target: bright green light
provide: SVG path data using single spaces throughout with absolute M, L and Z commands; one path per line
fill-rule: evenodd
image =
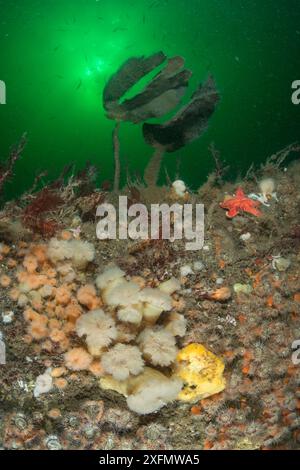
M 86 75 L 89 76 L 91 76 L 92 75 L 92 71 L 89 69 L 86 70 Z
M 98 59 L 97 62 L 96 66 L 96 70 L 99 72 L 103 71 L 105 63 L 104 62 L 102 59 Z

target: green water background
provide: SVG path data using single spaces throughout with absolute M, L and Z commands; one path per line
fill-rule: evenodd
M 164 164 L 171 178 L 175 177 L 179 162 L 180 177 L 191 187 L 197 188 L 205 179 L 214 166 L 208 150 L 210 142 L 214 141 L 225 161 L 231 165 L 230 178 L 245 170 L 252 164 L 264 161 L 267 156 L 299 138 L 300 107 L 291 103 L 291 83 L 300 77 L 300 0 L 73 0 L 24 0 L 8 1 L 0 0 L 0 79 L 5 81 L 7 89 L 7 105 L 0 105 L 0 155 L 2 161 L 7 156 L 10 147 L 26 130 L 29 141 L 22 159 L 16 166 L 15 178 L 6 188 L 6 197 L 16 196 L 30 186 L 36 173 L 46 169 L 50 178 L 57 176 L 65 164 L 74 161 L 80 169 L 88 159 L 100 168 L 100 181 L 113 178 L 113 165 L 111 135 L 114 123 L 106 119 L 102 105 L 102 90 L 110 75 L 130 56 L 147 55 L 162 49 L 167 55 L 182 55 L 193 72 L 188 98 L 199 81 L 204 81 L 210 71 L 214 76 L 221 95 L 221 101 L 210 123 L 209 129 L 200 139 L 175 153 L 165 155 Z M 122 177 L 124 183 L 127 171 L 141 174 L 153 150 L 143 142 L 141 127 L 126 123 L 121 126 L 121 143 Z

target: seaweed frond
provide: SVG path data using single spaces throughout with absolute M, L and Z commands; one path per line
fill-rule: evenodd
M 20 159 L 24 149 L 27 143 L 27 137 L 26 133 L 24 133 L 21 138 L 19 142 L 16 146 L 11 149 L 9 156 L 7 160 L 0 170 L 0 192 L 5 182 L 9 180 L 13 174 L 13 169 L 15 165 L 16 162 Z
M 59 195 L 54 191 L 46 187 L 39 192 L 33 198 L 32 202 L 26 206 L 23 212 L 22 220 L 25 227 L 30 229 L 34 232 L 40 233 L 44 236 L 53 236 L 57 230 L 58 226 L 57 222 L 51 219 L 47 219 L 46 216 L 47 213 L 52 212 L 58 209 L 64 202 L 60 195 Z

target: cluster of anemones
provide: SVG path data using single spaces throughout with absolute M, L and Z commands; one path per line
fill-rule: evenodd
M 183 315 L 175 311 L 176 293 L 180 287 L 180 282 L 172 278 L 154 287 L 147 286 L 143 277 L 128 277 L 125 272 L 115 265 L 110 265 L 93 281 L 87 279 L 86 267 L 94 258 L 95 252 L 93 244 L 73 238 L 69 232 L 63 232 L 60 237 L 52 238 L 49 243 L 21 243 L 18 252 L 19 260 L 14 267 L 17 285 L 8 292 L 10 296 L 23 310 L 23 315 L 27 324 L 25 342 L 34 343 L 36 352 L 44 350 L 50 352 L 63 353 L 64 364 L 67 369 L 75 371 L 87 370 L 104 379 L 103 388 L 113 388 L 118 391 L 123 390 L 130 408 L 139 413 L 147 413 L 155 410 L 177 397 L 182 385 L 181 380 L 172 376 L 171 372 L 177 356 L 177 337 L 184 336 L 186 329 L 186 321 Z M 54 372 L 50 371 L 41 376 L 41 389 L 48 388 L 51 381 L 48 376 Z M 1 282 L 8 288 L 12 283 L 11 276 L 7 276 Z M 74 343 L 71 338 L 78 335 L 78 340 Z M 80 338 L 84 340 L 79 346 Z

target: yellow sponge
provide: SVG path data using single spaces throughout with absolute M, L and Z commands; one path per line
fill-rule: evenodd
M 223 378 L 224 365 L 223 361 L 205 348 L 202 344 L 192 343 L 179 351 L 177 358 L 176 375 L 182 379 L 184 383 L 184 387 L 179 394 L 178 399 L 182 401 L 189 402 L 197 401 L 218 393 L 225 389 L 226 384 L 224 376 Z

